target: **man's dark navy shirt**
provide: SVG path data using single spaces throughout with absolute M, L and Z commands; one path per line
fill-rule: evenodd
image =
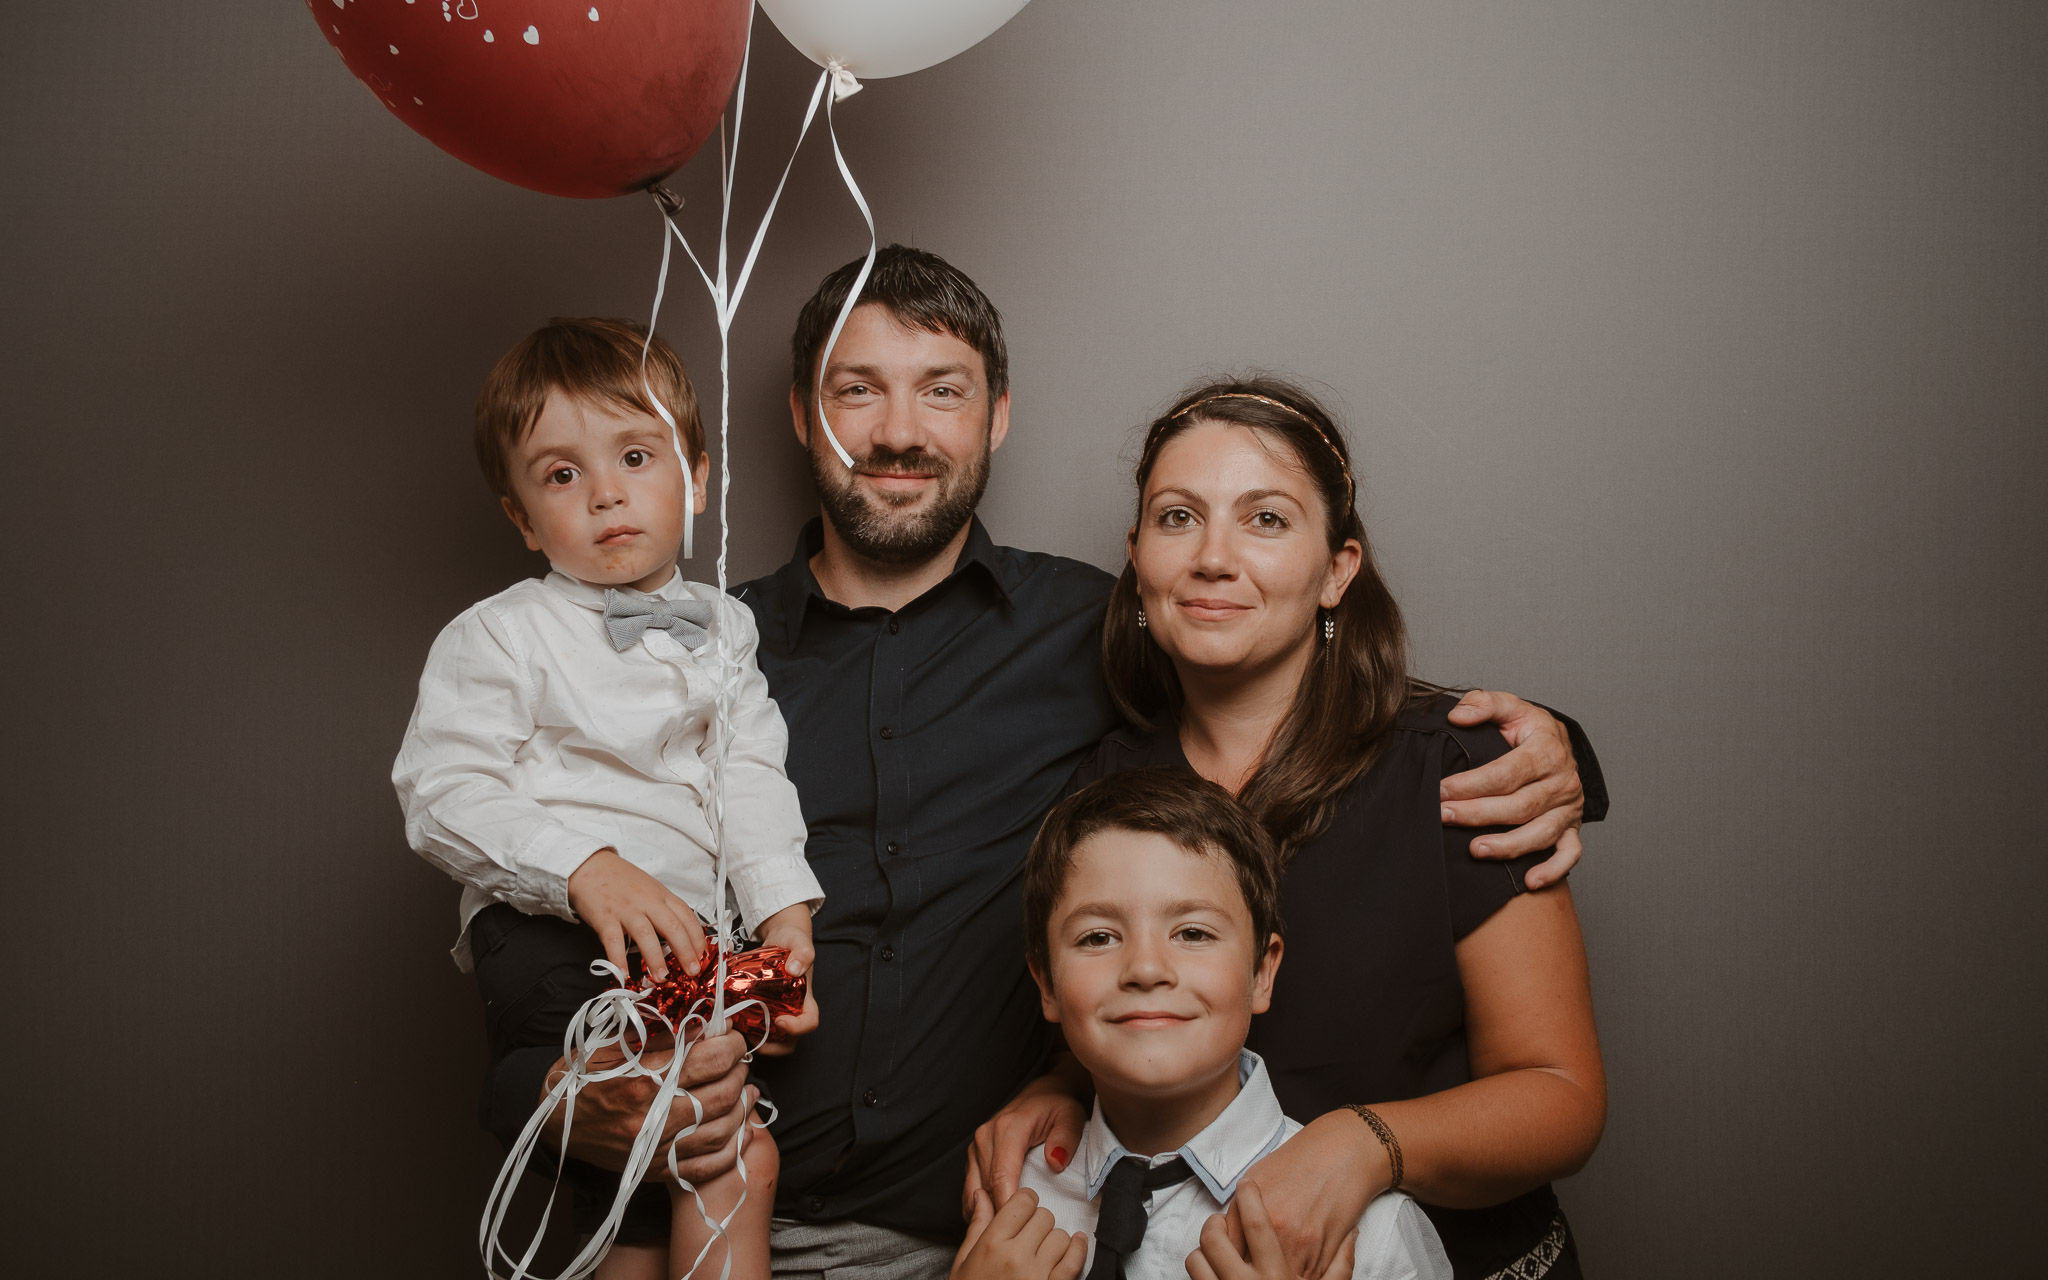
M 939 1239 L 958 1239 L 965 1147 L 974 1130 L 1042 1068 L 1051 1041 L 1024 963 L 1021 875 L 1030 840 L 1076 767 L 1119 722 L 1102 683 L 1099 632 L 1113 578 L 1077 560 L 995 546 L 977 519 L 951 575 L 902 609 L 848 608 L 825 598 L 808 566 L 822 544 L 822 524 L 813 519 L 782 570 L 733 589 L 759 621 L 759 663 L 790 730 L 788 765 L 809 829 L 807 856 L 826 896 L 813 922 L 820 1025 L 789 1057 L 756 1059 L 753 1068 L 775 1102 L 781 1165 L 777 1215 L 811 1221 L 851 1219 Z

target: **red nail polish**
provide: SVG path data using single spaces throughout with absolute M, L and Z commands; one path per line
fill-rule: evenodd
M 1055 1146 L 1048 1148 L 1047 1153 L 1054 1165 L 1063 1168 L 1068 1160 L 1068 1152 L 1062 1147 Z

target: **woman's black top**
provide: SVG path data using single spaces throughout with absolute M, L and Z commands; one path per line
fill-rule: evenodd
M 1455 944 L 1523 890 L 1523 874 L 1548 856 L 1539 852 L 1507 862 L 1475 860 L 1467 849 L 1480 828 L 1445 828 L 1440 821 L 1439 780 L 1504 755 L 1508 746 L 1493 725 L 1459 728 L 1445 718 L 1457 699 L 1447 694 L 1399 719 L 1375 764 L 1345 791 L 1330 827 L 1298 851 L 1285 871 L 1280 894 L 1286 949 L 1269 1012 L 1254 1019 L 1247 1045 L 1262 1056 L 1285 1113 L 1304 1122 L 1351 1103 L 1405 1100 L 1453 1087 L 1472 1079 Z M 1425 1205 L 1460 1279 L 1489 1276 L 1541 1243 L 1559 1217 L 1555 1196 L 1548 1185 L 1486 1210 L 1454 1210 Z M 1126 730 L 1111 734 L 1075 777 L 1075 787 L 1111 774 L 1147 766 L 1188 766 L 1175 726 L 1148 733 Z

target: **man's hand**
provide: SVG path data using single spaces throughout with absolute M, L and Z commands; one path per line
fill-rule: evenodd
M 975 1194 L 984 1193 L 994 1202 L 1006 1204 L 1019 1187 L 1024 1160 L 1031 1149 L 1043 1144 L 1048 1166 L 1055 1172 L 1063 1171 L 1077 1149 L 1089 1112 L 1082 1092 L 1087 1078 L 1068 1055 L 1063 1060 L 1052 1072 L 1031 1082 L 1004 1108 L 977 1129 L 968 1152 L 968 1168 L 963 1195 L 963 1216 L 972 1217 Z
M 644 965 L 657 981 L 665 981 L 669 973 L 663 948 L 664 941 L 689 974 L 696 974 L 706 939 L 691 908 L 658 880 L 607 847 L 588 857 L 567 880 L 567 896 L 578 917 L 598 934 L 610 962 L 626 975 L 626 939 L 638 946 Z
M 815 958 L 810 910 L 807 904 L 794 904 L 775 913 L 762 922 L 758 935 L 763 945 L 784 947 L 790 951 L 788 966 L 792 974 L 809 974 Z M 764 1056 L 785 1056 L 795 1051 L 793 1040 L 816 1030 L 819 1020 L 815 974 L 806 986 L 804 1004 L 800 1014 L 775 1018 L 769 1041 L 755 1052 Z
M 1334 1261 L 1369 1203 L 1386 1189 L 1393 1176 L 1388 1156 L 1361 1119 L 1349 1111 L 1335 1111 L 1318 1118 L 1250 1168 L 1227 1212 L 1213 1216 L 1210 1226 L 1219 1222 L 1239 1257 L 1251 1257 L 1252 1229 L 1247 1214 L 1253 1202 L 1276 1240 L 1290 1276 L 1349 1275 L 1334 1269 Z M 1256 1189 L 1256 1200 L 1247 1200 L 1247 1189 Z M 1218 1267 L 1217 1280 L 1225 1280 L 1228 1274 Z M 1209 1227 L 1204 1226 L 1205 1255 Z
M 1051 1212 L 1039 1206 L 1036 1194 L 1023 1188 L 1006 1200 L 1000 1211 L 992 1210 L 987 1195 L 975 1192 L 967 1234 L 954 1260 L 949 1280 L 1078 1280 L 1087 1256 L 1087 1237 L 1056 1229 Z
M 1192 1280 L 1297 1280 L 1303 1273 L 1327 1280 L 1347 1280 L 1352 1271 L 1357 1232 L 1355 1224 L 1339 1245 L 1327 1267 L 1305 1273 L 1294 1270 L 1282 1248 L 1257 1186 L 1245 1182 L 1232 1200 L 1231 1213 L 1211 1215 L 1201 1231 L 1199 1248 L 1186 1259 L 1186 1270 Z M 1227 1225 L 1227 1216 L 1240 1220 L 1246 1248 L 1239 1250 Z
M 1513 749 L 1492 763 L 1442 779 L 1443 823 L 1460 826 L 1514 825 L 1513 831 L 1482 836 L 1472 842 L 1471 853 L 1480 858 L 1509 859 L 1555 845 L 1555 854 L 1526 874 L 1527 888 L 1538 889 L 1564 878 L 1583 854 L 1578 830 L 1584 807 L 1584 793 L 1566 729 L 1552 714 L 1511 694 L 1476 690 L 1466 694 L 1448 718 L 1460 726 L 1495 723 Z
M 680 1075 L 682 1088 L 697 1099 L 705 1117 L 698 1129 L 676 1145 L 680 1175 L 699 1186 L 734 1167 L 733 1134 L 751 1110 L 757 1091 L 746 1087 L 745 1042 L 736 1031 L 700 1040 L 691 1048 Z M 656 1093 L 656 1082 L 636 1076 L 593 1082 L 578 1092 L 566 1155 L 615 1172 L 623 1169 Z M 663 1147 L 697 1117 L 688 1097 L 677 1097 L 663 1125 Z M 547 1141 L 551 1148 L 562 1152 L 560 1108 L 549 1122 Z M 669 1051 L 647 1051 L 641 1059 L 648 1067 L 661 1068 L 667 1064 Z M 593 1056 L 593 1068 L 616 1065 L 622 1057 L 613 1050 Z M 556 1084 L 567 1067 L 559 1059 L 547 1074 L 543 1095 Z M 666 1161 L 657 1160 L 646 1175 L 650 1181 L 667 1178 Z

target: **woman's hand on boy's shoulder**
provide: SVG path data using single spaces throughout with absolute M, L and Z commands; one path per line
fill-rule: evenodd
M 1087 1236 L 1058 1230 L 1050 1211 L 1039 1206 L 1036 1194 L 1028 1189 L 1020 1189 L 995 1210 L 988 1196 L 977 1190 L 972 1196 L 972 1213 L 966 1235 L 952 1266 L 949 1280 L 1078 1280 L 1087 1258 Z
M 1288 1265 L 1280 1274 L 1292 1276 L 1348 1275 L 1334 1264 L 1362 1214 L 1392 1179 L 1386 1152 L 1349 1110 L 1329 1113 L 1314 1120 L 1249 1169 L 1227 1211 L 1212 1217 L 1208 1226 L 1219 1227 L 1240 1259 L 1250 1258 L 1253 1210 Z M 1252 1273 L 1215 1271 L 1218 1280 Z
M 1204 1224 L 1198 1249 L 1186 1259 L 1186 1269 L 1191 1280 L 1296 1280 L 1301 1273 L 1291 1265 L 1256 1185 L 1245 1181 L 1232 1201 L 1232 1214 L 1213 1214 Z M 1325 1280 L 1346 1280 L 1352 1273 L 1358 1232 L 1355 1225 L 1339 1244 L 1325 1267 L 1307 1273 Z M 1230 1225 L 1234 1217 L 1244 1246 L 1240 1249 Z
M 1032 1148 L 1044 1146 L 1047 1166 L 1054 1174 L 1063 1171 L 1076 1152 L 1087 1120 L 1089 1080 L 1069 1054 L 1061 1053 L 1051 1071 L 1026 1085 L 1001 1111 L 977 1128 L 968 1151 L 968 1167 L 963 1194 L 963 1217 L 972 1218 L 975 1193 L 983 1191 L 996 1201 L 1005 1203 L 1019 1189 L 1024 1162 Z

